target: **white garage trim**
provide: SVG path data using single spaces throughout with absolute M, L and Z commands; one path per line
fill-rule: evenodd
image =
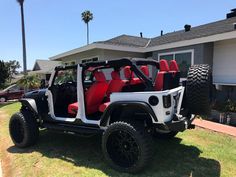
M 78 48 L 60 54 L 49 58 L 50 60 L 54 60 L 65 57 L 71 55 L 86 51 L 94 49 L 103 49 L 119 51 L 134 52 L 141 53 L 145 53 L 145 48 L 143 47 L 130 47 L 124 46 L 112 45 L 106 44 L 94 43 L 92 44 Z

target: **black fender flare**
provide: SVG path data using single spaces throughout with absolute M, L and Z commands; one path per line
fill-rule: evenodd
M 36 103 L 34 99 L 28 98 L 23 98 L 19 100 L 21 102 L 22 106 L 24 106 L 28 108 L 36 115 L 38 115 L 38 111 Z
M 158 121 L 158 120 L 153 110 L 147 103 L 140 101 L 116 101 L 118 102 L 114 102 L 109 105 L 106 109 L 101 117 L 100 126 L 106 126 L 107 124 L 108 119 L 109 121 L 109 117 L 113 111 L 117 108 L 121 106 L 121 107 L 128 106 L 135 106 L 144 110 L 156 121 Z

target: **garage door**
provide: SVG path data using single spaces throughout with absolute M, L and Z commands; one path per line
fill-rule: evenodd
M 230 39 L 232 40 L 227 40 L 216 42 L 214 44 L 214 48 L 213 67 L 213 81 L 214 83 L 223 84 L 236 84 L 236 39 Z

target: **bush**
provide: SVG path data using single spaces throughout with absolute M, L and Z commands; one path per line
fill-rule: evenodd
M 232 99 L 229 99 L 223 102 L 217 101 L 212 105 L 212 109 L 219 110 L 217 111 L 224 112 L 236 112 L 236 102 L 231 100 Z

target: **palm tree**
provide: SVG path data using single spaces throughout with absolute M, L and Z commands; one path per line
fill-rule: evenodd
M 40 87 L 40 80 L 38 75 L 26 75 L 18 81 L 17 84 L 18 85 L 21 87 L 28 89 L 26 90 L 31 90 L 36 89 Z
M 85 11 L 81 14 L 82 18 L 82 20 L 86 23 L 87 27 L 87 46 L 89 43 L 89 23 L 92 19 L 93 21 L 93 14 L 88 10 Z
M 21 21 L 22 25 L 21 23 L 22 27 L 22 39 L 23 55 L 23 68 L 24 74 L 27 74 L 27 70 L 26 55 L 26 48 L 25 35 L 25 31 L 24 16 L 24 7 L 23 9 L 24 0 L 18 0 L 16 1 L 20 4 L 21 10 Z

